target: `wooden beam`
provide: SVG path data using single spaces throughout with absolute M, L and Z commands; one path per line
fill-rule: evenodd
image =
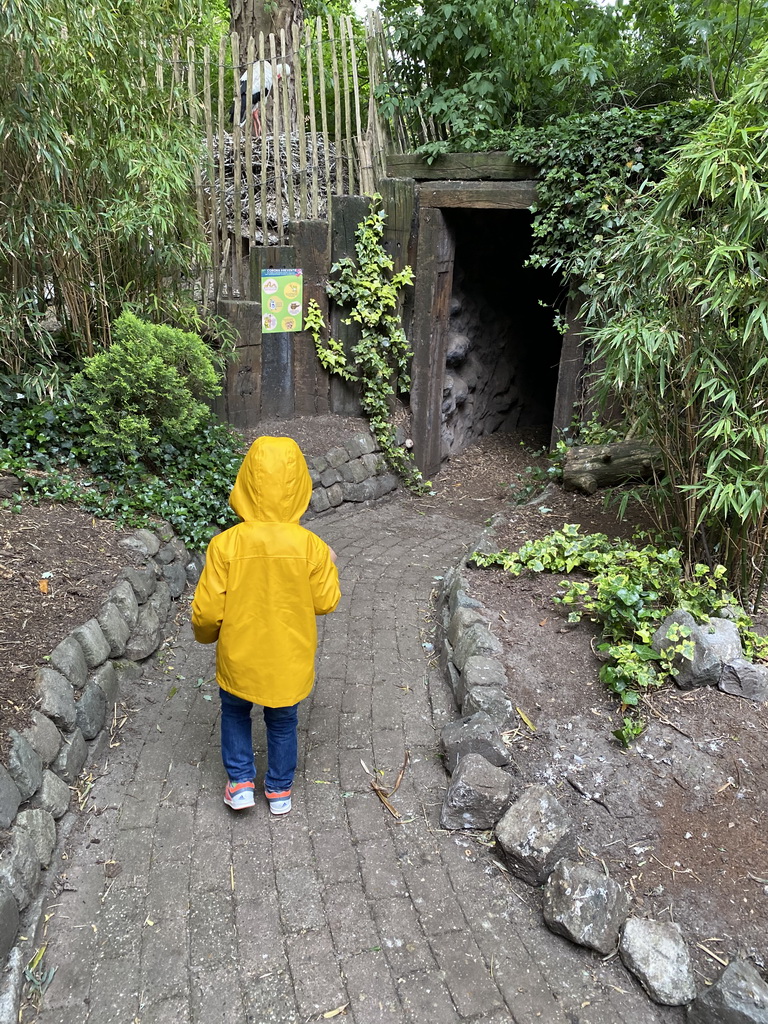
M 584 365 L 583 333 L 585 325 L 579 315 L 580 308 L 583 301 L 583 294 L 571 292 L 567 300 L 565 314 L 567 328 L 563 337 L 550 442 L 550 449 L 554 450 L 564 431 L 570 428 L 575 414 L 579 411 Z
M 426 157 L 412 153 L 408 154 L 388 154 L 387 159 L 387 176 L 398 178 L 413 178 L 417 180 L 435 180 L 439 181 L 502 180 L 508 181 L 527 180 L 535 177 L 535 169 L 527 165 L 519 163 L 512 157 L 503 153 L 467 153 L 445 154 L 437 157 L 432 163 L 428 163 Z
M 496 209 L 529 209 L 536 204 L 537 194 L 537 184 L 534 180 L 513 182 L 450 182 L 442 181 L 419 186 L 419 205 L 423 208 L 473 208 Z

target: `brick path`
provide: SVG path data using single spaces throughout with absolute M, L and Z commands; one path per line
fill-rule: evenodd
M 178 635 L 126 701 L 130 716 L 88 798 L 93 810 L 70 837 L 64 890 L 51 899 L 45 965 L 58 968 L 36 1021 L 45 1024 L 291 1024 L 330 1019 L 356 1024 L 450 1024 L 473 1019 L 491 1024 L 638 1024 L 683 1019 L 648 1003 L 623 970 L 553 936 L 542 926 L 536 892 L 511 881 L 493 865 L 493 852 L 476 837 L 441 832 L 436 822 L 447 778 L 436 753 L 436 729 L 456 714 L 443 682 L 429 666 L 421 643 L 429 638 L 432 579 L 454 564 L 477 535 L 477 526 L 437 515 L 421 515 L 403 497 L 373 509 L 339 513 L 314 525 L 338 553 L 344 598 L 335 614 L 322 621 L 317 685 L 300 718 L 300 762 L 293 811 L 286 819 L 271 818 L 264 802 L 238 816 L 224 807 L 212 650 L 194 644 L 184 610 Z M 394 802 L 402 818 L 395 821 L 372 792 L 360 759 L 392 786 L 408 749 L 411 760 Z M 258 719 L 259 761 L 263 767 L 263 724 Z M 323 1018 L 341 1006 L 346 1013 Z

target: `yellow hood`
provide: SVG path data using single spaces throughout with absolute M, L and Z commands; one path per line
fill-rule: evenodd
M 306 461 L 297 443 L 291 438 L 263 436 L 254 441 L 244 459 L 229 497 L 230 505 L 242 521 L 280 522 L 284 523 L 297 522 L 306 511 L 312 494 L 312 484 Z

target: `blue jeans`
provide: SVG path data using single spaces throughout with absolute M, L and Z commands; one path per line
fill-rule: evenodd
M 253 749 L 251 715 L 253 704 L 220 688 L 221 712 L 221 738 L 222 760 L 229 779 L 233 783 L 254 780 L 256 774 Z M 281 792 L 291 789 L 297 764 L 298 752 L 297 726 L 298 722 L 298 704 L 290 707 L 278 708 L 263 707 L 267 739 L 267 770 L 264 777 L 264 789 L 270 792 Z

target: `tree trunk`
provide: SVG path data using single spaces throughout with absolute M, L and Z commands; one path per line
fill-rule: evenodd
M 282 57 L 280 46 L 281 30 L 285 32 L 287 62 L 292 65 L 292 33 L 294 23 L 299 28 L 300 36 L 303 28 L 304 14 L 302 0 L 230 0 L 231 30 L 238 33 L 241 47 L 240 62 L 244 69 L 247 58 L 247 46 L 249 37 L 253 36 L 256 41 L 256 56 L 258 60 L 258 35 L 263 32 L 266 43 L 270 34 L 274 34 L 277 48 L 277 60 L 280 61 Z M 267 48 L 266 59 L 271 59 Z
M 567 490 L 578 490 L 591 495 L 600 487 L 609 486 L 629 480 L 646 480 L 662 469 L 661 453 L 658 449 L 640 441 L 623 441 L 607 445 L 579 446 L 569 449 L 563 472 L 563 487 Z

